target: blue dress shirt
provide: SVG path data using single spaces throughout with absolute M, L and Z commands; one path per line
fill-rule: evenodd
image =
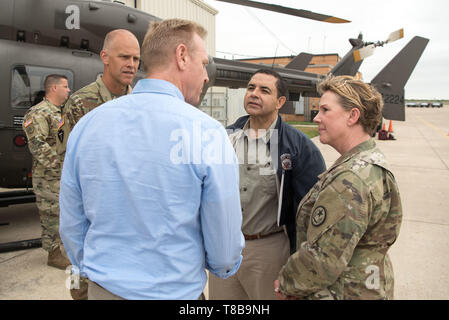
M 126 299 L 198 299 L 207 281 L 205 268 L 218 277 L 226 278 L 234 274 L 240 266 L 244 241 L 241 231 L 242 216 L 240 207 L 238 162 L 225 130 L 221 124 L 196 108 L 186 103 L 180 90 L 169 82 L 153 79 L 143 79 L 138 82 L 132 93 L 101 105 L 83 117 L 74 128 L 69 137 L 62 175 L 60 191 L 60 235 L 71 262 L 82 274 L 111 292 Z

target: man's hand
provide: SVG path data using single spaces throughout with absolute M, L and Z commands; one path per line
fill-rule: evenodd
M 275 280 L 274 285 L 274 289 L 276 297 L 280 300 L 296 300 L 299 298 L 292 296 L 287 296 L 282 293 L 279 288 L 280 285 L 279 280 Z

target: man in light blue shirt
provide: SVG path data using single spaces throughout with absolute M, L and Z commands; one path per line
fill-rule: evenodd
M 206 32 L 201 26 L 189 21 L 173 19 L 153 24 L 145 37 L 142 49 L 142 57 L 147 73 L 147 78 L 139 81 L 131 94 L 106 103 L 88 113 L 77 123 L 69 137 L 61 181 L 60 202 L 60 234 L 70 260 L 76 270 L 89 279 L 89 299 L 117 297 L 127 299 L 199 299 L 207 281 L 205 268 L 218 277 L 226 278 L 234 274 L 240 266 L 244 241 L 241 231 L 242 217 L 240 208 L 238 160 L 221 124 L 191 105 L 198 104 L 203 86 L 208 80 L 206 69 L 208 58 L 204 43 Z M 99 287 L 105 295 L 95 295 Z

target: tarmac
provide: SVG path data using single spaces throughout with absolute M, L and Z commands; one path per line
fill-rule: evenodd
M 449 115 L 449 106 L 441 108 L 406 108 L 406 122 L 393 121 L 393 133 L 397 140 L 379 141 L 376 137 L 376 142 L 386 155 L 392 170 L 397 180 L 401 194 L 403 209 L 403 220 L 399 238 L 389 252 L 395 272 L 395 300 L 449 300 Z M 47 255 L 43 249 L 36 248 L 19 251 L 0 253 L 0 300 L 71 300 L 69 290 L 65 287 L 68 276 L 65 271 L 46 266 Z M 0 243 L 39 238 L 41 233 L 36 205 L 32 204 L 14 205 L 0 209 Z M 330 147 L 319 142 L 319 137 L 312 138 L 321 151 L 329 167 L 340 155 Z M 390 121 L 386 121 L 387 129 Z

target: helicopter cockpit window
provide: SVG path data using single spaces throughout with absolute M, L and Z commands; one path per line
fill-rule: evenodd
M 11 93 L 11 107 L 18 109 L 27 109 L 41 101 L 45 95 L 44 86 L 44 82 L 46 77 L 51 74 L 59 74 L 64 75 L 68 78 L 69 87 L 73 88 L 74 75 L 72 71 L 65 69 L 42 67 L 26 65 L 16 65 L 12 70 Z

